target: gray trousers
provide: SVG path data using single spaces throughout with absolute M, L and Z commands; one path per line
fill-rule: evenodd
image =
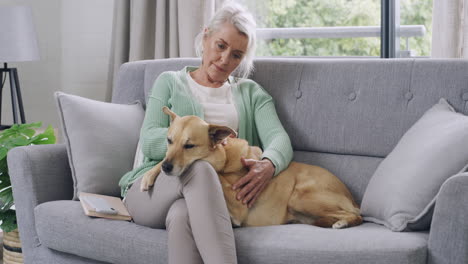
M 196 161 L 181 177 L 167 176 L 164 172 L 160 173 L 152 189 L 147 192 L 139 191 L 141 178 L 132 185 L 126 196 L 125 203 L 135 223 L 149 227 L 162 229 L 166 228 L 168 232 L 168 240 L 169 264 L 178 264 L 203 263 L 208 264 L 237 263 L 235 241 L 230 218 L 219 179 L 217 174 L 209 163 L 204 161 Z

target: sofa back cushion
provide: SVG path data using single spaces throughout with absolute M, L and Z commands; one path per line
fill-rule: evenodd
M 466 104 L 468 97 L 468 61 L 421 60 L 408 59 L 392 60 L 338 60 L 330 59 L 326 60 L 300 59 L 271 60 L 258 60 L 255 65 L 256 70 L 252 78 L 260 83 L 276 100 L 276 106 L 280 117 L 291 138 L 295 150 L 323 152 L 340 154 L 385 157 L 393 148 L 401 137 L 422 114 L 436 103 L 442 97 L 447 98 L 457 110 L 466 114 L 468 110 Z
M 332 59 L 262 58 L 255 61 L 255 70 L 251 78 L 263 86 L 274 98 L 278 114 L 291 139 L 296 154 L 295 159 L 303 159 L 310 163 L 324 166 L 346 182 L 359 202 L 371 175 L 367 171 L 373 166 L 377 167 L 378 163 L 368 167 L 364 162 L 350 163 L 346 166 L 354 166 L 352 173 L 344 168 L 350 156 L 357 156 L 357 160 L 369 158 L 379 160 L 390 153 L 404 133 L 431 107 L 442 97 L 446 98 L 458 112 L 468 114 L 468 60 L 408 59 Z M 161 72 L 168 70 L 178 70 L 187 65 L 199 65 L 199 59 L 189 58 L 134 62 L 123 65 L 113 92 L 113 102 L 128 103 L 137 100 L 145 100 L 153 82 Z M 304 157 L 309 153 L 332 153 L 337 160 L 323 165 L 317 155 Z
M 361 204 L 362 199 L 369 181 L 382 160 L 382 158 L 356 155 L 345 155 L 319 152 L 299 151 L 294 151 L 294 160 L 298 162 L 304 162 L 302 163 L 312 164 L 326 168 L 331 172 L 339 177 L 349 189 L 355 199 L 356 203 Z

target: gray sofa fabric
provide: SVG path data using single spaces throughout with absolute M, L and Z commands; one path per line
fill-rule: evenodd
M 35 213 L 36 227 L 41 243 L 49 248 L 59 251 L 73 254 L 110 263 L 135 263 L 154 263 L 155 252 L 162 252 L 158 256 L 159 263 L 167 263 L 167 254 L 166 250 L 167 234 L 166 230 L 148 228 L 125 221 L 110 220 L 95 218 L 90 218 L 83 214 L 83 210 L 79 201 L 52 201 L 40 205 L 35 208 Z
M 259 59 L 255 61 L 256 70 L 252 78 L 261 84 L 274 97 L 279 115 L 292 140 L 295 160 L 319 165 L 327 168 L 343 180 L 360 204 L 369 180 L 382 159 L 388 154 L 408 128 L 428 109 L 442 97 L 447 98 L 457 111 L 468 114 L 468 60 L 407 59 L 401 60 L 357 59 L 290 59 Z M 73 201 L 73 184 L 65 146 L 58 144 L 15 148 L 8 154 L 8 163 L 12 182 L 25 263 L 167 263 L 166 230 L 156 230 L 138 226 L 132 223 L 89 218 L 83 215 L 78 202 Z M 468 263 L 468 228 L 466 224 L 468 217 L 468 176 L 462 175 L 449 179 L 442 187 L 437 199 L 431 229 L 424 232 L 394 233 L 382 226 L 370 223 L 344 230 L 333 230 L 301 225 L 293 225 L 235 229 L 239 263 Z M 132 62 L 122 65 L 114 90 L 112 103 L 131 103 L 138 99 L 144 102 L 152 83 L 159 73 L 168 70 L 177 70 L 187 65 L 198 65 L 200 60 L 189 58 Z
M 290 225 L 235 229 L 236 243 L 240 263 L 270 263 L 274 264 L 295 263 L 351 263 L 355 264 L 396 263 L 426 263 L 427 245 L 427 233 L 395 233 L 382 226 L 371 223 L 366 223 L 355 228 L 345 229 L 340 232 L 336 230 L 303 225 Z
M 73 196 L 73 183 L 65 145 L 37 145 L 39 146 L 18 147 L 8 153 L 7 159 L 12 186 L 14 186 L 13 192 L 16 210 L 17 219 L 19 227 L 24 259 L 25 263 L 33 263 L 43 249 L 36 232 L 34 216 L 34 208 L 38 205 L 47 201 L 60 200 L 70 200 Z
M 468 263 L 468 173 L 462 173 L 447 180 L 442 186 L 436 201 L 429 240 L 428 245 L 429 252 L 428 259 L 430 264 L 443 263 Z
M 235 234 L 240 263 L 270 263 L 274 264 L 295 263 L 394 263 L 407 264 L 426 263 L 428 232 L 400 233 L 393 232 L 382 226 L 371 223 L 367 223 L 356 228 L 341 230 L 327 229 L 303 225 L 290 225 L 255 228 L 235 228 Z M 74 254 L 111 263 L 124 263 L 141 264 L 154 263 L 154 251 L 163 253 L 158 255 L 159 263 L 167 263 L 166 246 L 167 234 L 164 230 L 152 229 L 121 221 L 110 221 L 102 219 L 94 219 L 84 216 L 79 202 L 73 201 L 54 201 L 41 204 L 35 210 L 36 229 L 43 245 L 55 250 Z
M 300 162 L 317 165 L 326 168 L 336 175 L 340 175 L 340 178 L 346 185 L 351 192 L 357 203 L 360 204 L 368 183 L 374 172 L 382 160 L 382 158 L 365 156 L 349 155 L 341 155 L 330 153 L 326 153 L 302 151 L 294 151 L 294 155 L 293 160 Z

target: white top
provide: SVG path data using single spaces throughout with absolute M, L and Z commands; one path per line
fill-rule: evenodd
M 187 72 L 187 78 L 190 89 L 198 102 L 202 105 L 204 112 L 204 117 L 205 121 L 212 124 L 228 126 L 238 132 L 238 114 L 233 99 L 231 85 L 226 81 L 220 88 L 215 88 L 203 86 L 194 81 L 189 72 Z

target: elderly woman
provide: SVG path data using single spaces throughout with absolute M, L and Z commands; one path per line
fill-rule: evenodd
M 196 39 L 196 48 L 203 61 L 199 67 L 186 67 L 177 72 L 163 72 L 154 83 L 147 106 L 146 114 L 141 132 L 142 147 L 146 162 L 140 167 L 124 175 L 120 182 L 127 207 L 134 220 L 138 224 L 154 228 L 166 228 L 168 233 L 169 263 L 210 263 L 214 264 L 227 263 L 237 263 L 234 234 L 218 176 L 210 164 L 204 161 L 197 161 L 179 177 L 168 176 L 161 172 L 151 190 L 147 192 L 141 192 L 139 188 L 142 175 L 165 157 L 166 140 L 169 117 L 162 113 L 162 107 L 166 106 L 180 116 L 196 115 L 210 123 L 229 126 L 238 132 L 239 137 L 245 139 L 252 145 L 260 146 L 264 150 L 263 159 L 259 161 L 246 159 L 241 161 L 249 170 L 248 174 L 235 184 L 234 188 L 239 190 L 237 198 L 250 207 L 255 201 L 272 177 L 287 167 L 292 158 L 292 149 L 289 138 L 277 116 L 272 98 L 260 85 L 246 78 L 252 70 L 255 50 L 255 22 L 251 14 L 238 5 L 230 3 L 221 8 Z

